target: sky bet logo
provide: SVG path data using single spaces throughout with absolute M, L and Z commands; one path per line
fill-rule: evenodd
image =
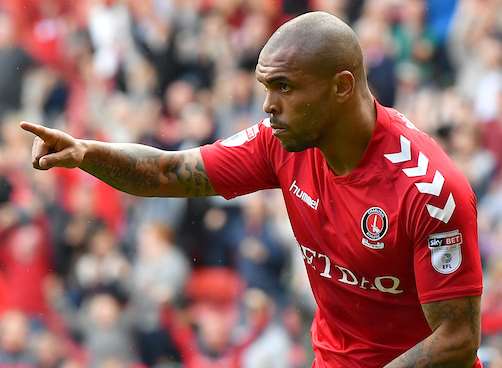
M 446 246 L 450 246 L 461 245 L 463 241 L 462 235 L 459 230 L 455 230 L 449 232 L 433 234 L 429 236 L 428 241 L 428 246 L 432 249 Z
M 442 245 L 442 240 L 440 239 L 430 239 L 429 241 L 429 245 L 431 248 L 434 247 L 438 247 Z

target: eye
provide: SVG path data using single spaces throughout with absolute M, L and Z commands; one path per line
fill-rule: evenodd
M 285 93 L 289 92 L 291 91 L 291 87 L 285 82 L 282 82 L 278 85 L 280 92 Z

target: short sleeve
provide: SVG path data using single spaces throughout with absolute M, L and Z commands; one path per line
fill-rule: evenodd
M 482 291 L 482 273 L 477 234 L 477 221 L 476 198 L 466 179 L 454 170 L 449 176 L 445 172 L 443 184 L 435 186 L 441 189 L 437 195 L 424 193 L 431 188 L 415 184 L 408 201 L 407 231 L 413 243 L 415 280 L 419 299 L 422 304 L 437 301 L 469 296 L 480 296 Z
M 263 122 L 243 130 L 224 140 L 220 140 L 212 144 L 201 147 L 201 152 L 206 172 L 215 191 L 227 199 L 264 189 L 270 189 L 280 187 L 271 159 L 270 146 L 272 136 Z

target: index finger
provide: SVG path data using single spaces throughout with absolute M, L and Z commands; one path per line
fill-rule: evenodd
M 38 124 L 31 123 L 26 121 L 22 121 L 20 124 L 21 128 L 38 136 L 45 141 L 49 140 L 53 135 L 50 129 Z

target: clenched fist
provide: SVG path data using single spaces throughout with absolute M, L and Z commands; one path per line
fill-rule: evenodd
M 33 143 L 32 152 L 32 163 L 34 168 L 42 170 L 46 170 L 55 167 L 61 167 L 72 168 L 80 166 L 83 160 L 85 152 L 85 144 L 80 140 L 74 138 L 70 135 L 59 130 L 47 128 L 40 125 L 23 121 L 20 125 L 21 128 L 36 135 Z

